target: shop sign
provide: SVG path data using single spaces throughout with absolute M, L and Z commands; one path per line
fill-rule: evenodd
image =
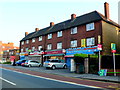
M 98 44 L 97 47 L 98 50 L 102 50 L 102 45 L 100 44 Z
M 63 50 L 58 50 L 60 51 L 47 51 L 46 54 L 60 54 L 64 53 Z
M 94 52 L 98 52 L 99 50 L 98 51 L 97 46 L 93 46 L 91 47 L 85 47 L 75 48 L 71 48 L 66 50 L 66 55 L 72 55 L 81 53 L 86 54 L 94 54 Z
M 86 39 L 81 39 L 81 47 L 86 47 Z
M 25 53 L 23 52 L 19 54 L 21 55 L 19 56 L 25 56 Z
M 30 55 L 42 55 L 42 52 L 34 51 L 36 52 L 30 52 Z

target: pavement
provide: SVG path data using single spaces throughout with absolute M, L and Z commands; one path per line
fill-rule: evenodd
M 0 64 L 0 66 L 13 68 L 17 69 L 34 71 L 39 72 L 52 74 L 57 75 L 68 77 L 71 77 L 83 79 L 95 80 L 100 81 L 111 82 L 120 83 L 120 76 L 100 76 L 96 74 L 77 74 L 72 72 L 71 73 L 69 69 L 54 69 L 56 70 L 47 69 L 44 67 L 28 67 L 16 66 L 12 66 L 8 64 L 7 65 L 3 64 L 5 65 Z

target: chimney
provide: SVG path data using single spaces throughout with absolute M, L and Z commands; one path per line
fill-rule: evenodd
M 76 14 L 72 14 L 71 16 L 71 20 L 75 19 L 76 18 Z
M 28 32 L 25 32 L 25 36 L 29 35 L 28 34 Z
M 35 28 L 35 32 L 39 31 L 39 28 Z
M 54 26 L 54 22 L 50 22 L 50 27 Z
M 109 13 L 109 5 L 106 1 L 104 4 L 104 8 L 105 16 L 108 20 L 110 16 Z

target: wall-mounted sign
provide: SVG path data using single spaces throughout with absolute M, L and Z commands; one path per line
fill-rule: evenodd
M 81 39 L 81 47 L 86 47 L 86 39 Z
M 102 45 L 100 44 L 98 44 L 97 47 L 98 50 L 102 50 Z
M 66 55 L 72 55 L 81 53 L 86 54 L 94 54 L 94 53 L 99 51 L 97 48 L 97 46 L 94 46 L 90 47 L 85 47 L 75 48 L 71 48 L 66 50 Z

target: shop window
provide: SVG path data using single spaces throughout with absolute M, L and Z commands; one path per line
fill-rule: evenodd
M 21 49 L 21 52 L 23 52 L 23 49 Z
M 77 32 L 77 27 L 73 27 L 75 28 L 71 28 L 71 34 L 76 34 Z
M 95 26 L 94 28 L 94 23 L 88 23 L 90 24 L 86 24 L 86 31 L 94 30 Z
M 28 48 L 26 48 L 26 53 L 28 50 Z
M 77 40 L 73 40 L 72 42 L 71 40 L 71 47 L 77 47 Z

